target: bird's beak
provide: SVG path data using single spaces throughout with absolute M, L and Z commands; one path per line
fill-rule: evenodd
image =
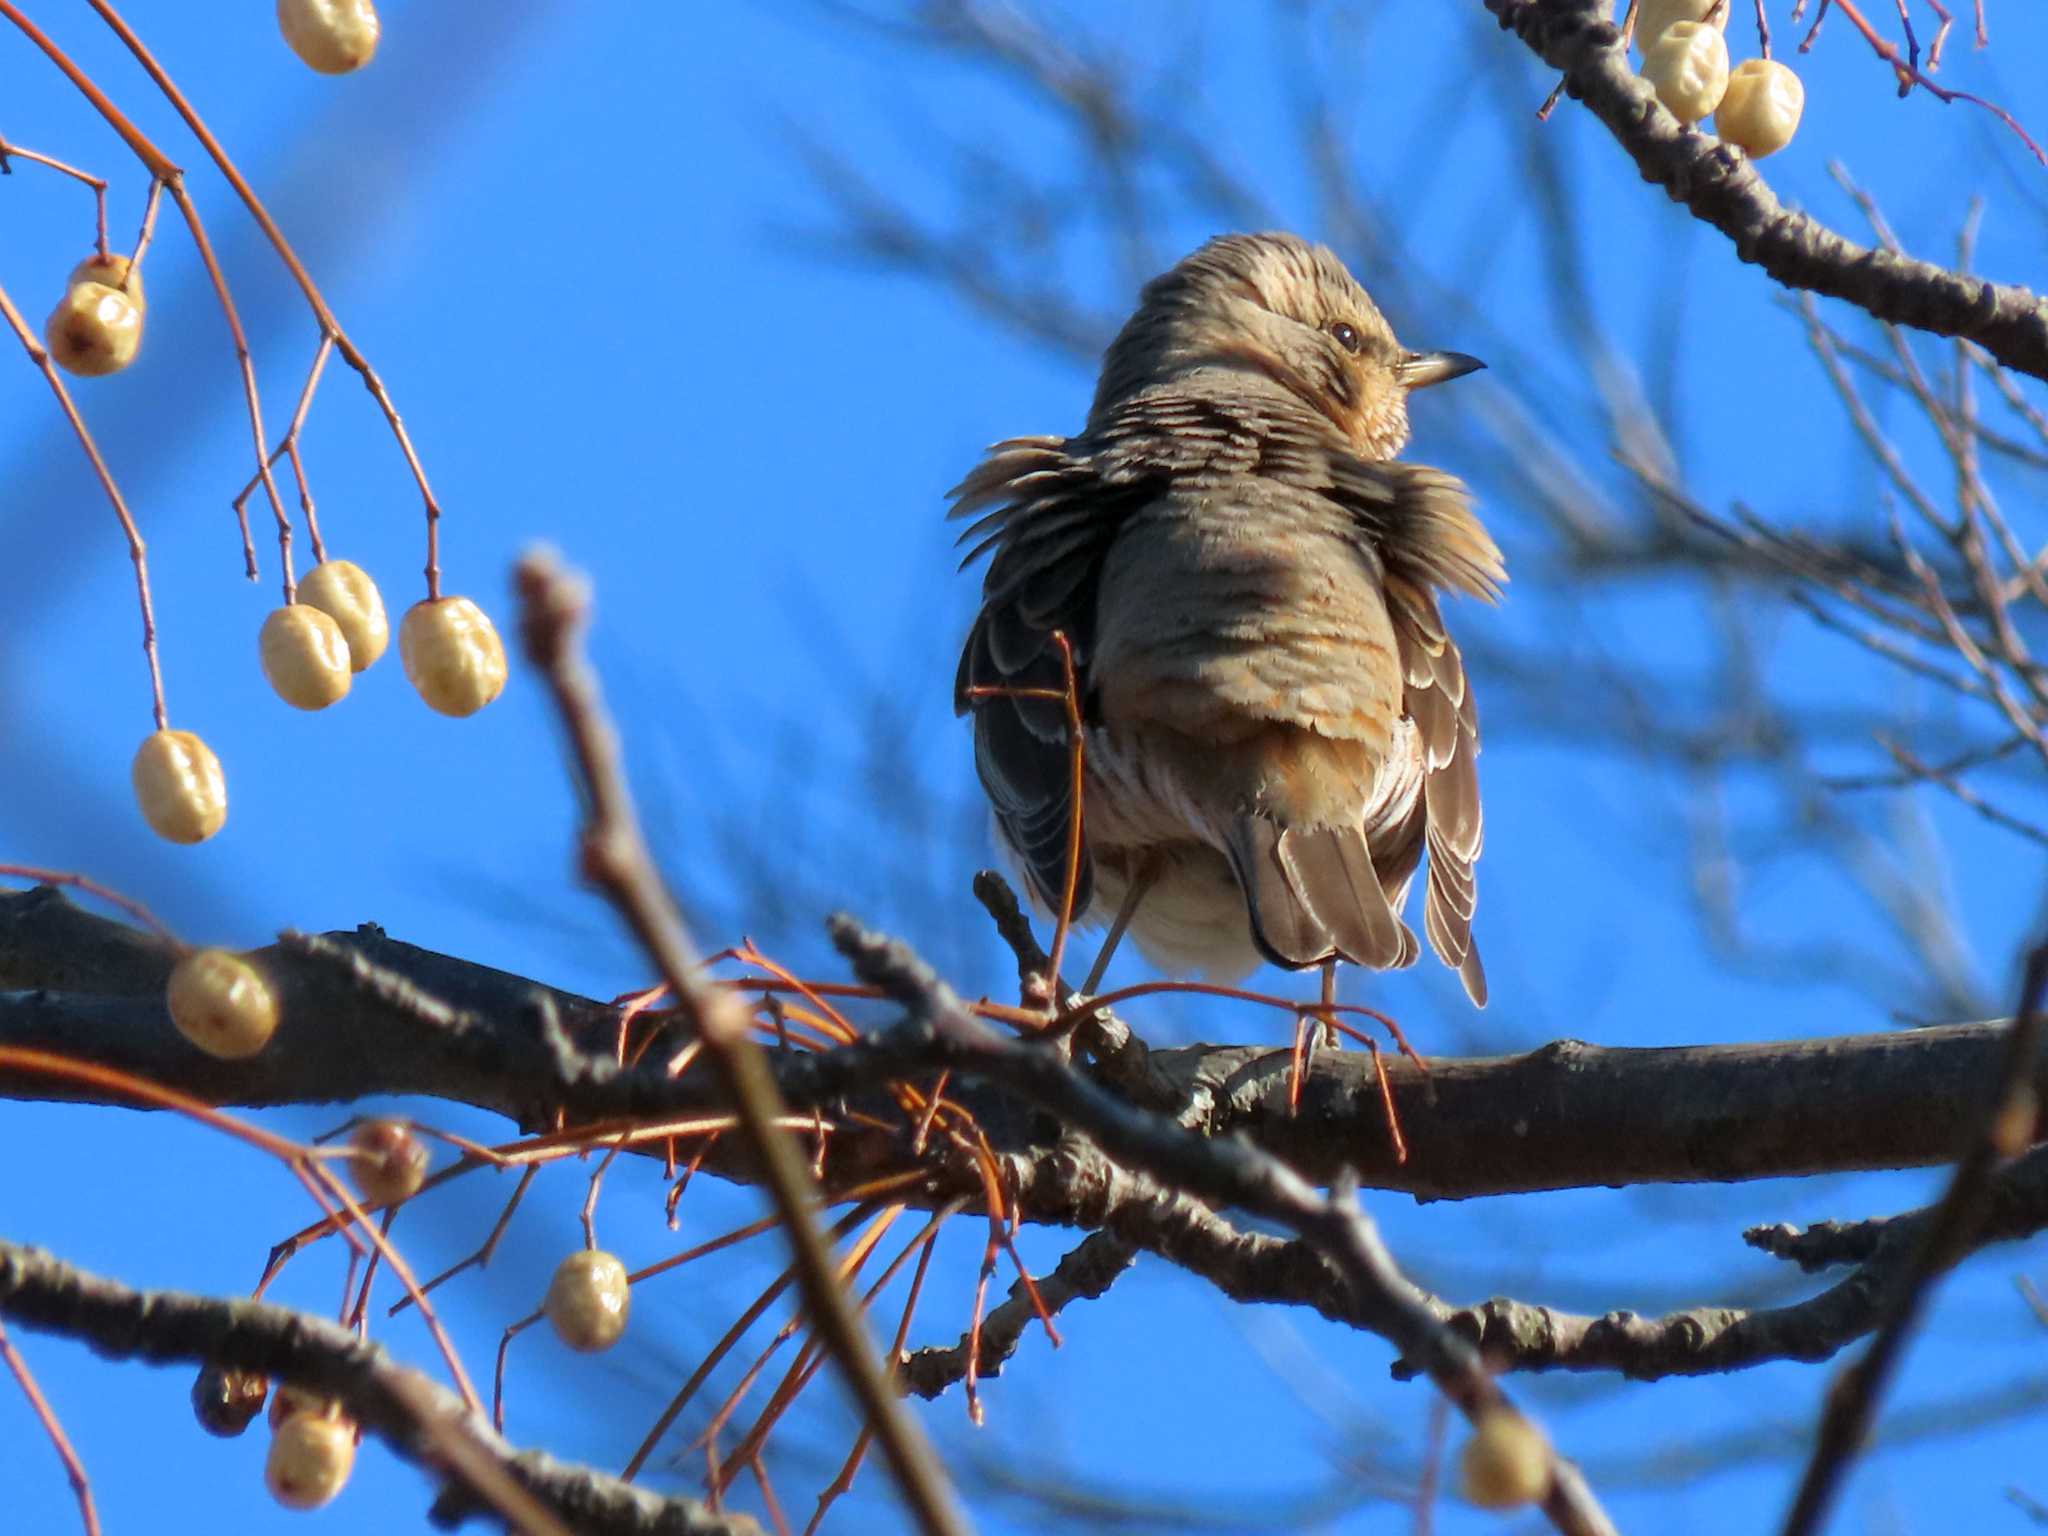
M 1395 367 L 1397 380 L 1405 387 L 1412 390 L 1456 379 L 1482 369 L 1486 366 L 1480 359 L 1461 353 L 1448 351 L 1407 353 Z

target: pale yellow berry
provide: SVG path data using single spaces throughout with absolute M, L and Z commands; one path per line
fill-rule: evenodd
M 462 596 L 423 601 L 410 608 L 401 622 L 399 640 L 403 670 L 424 701 L 437 712 L 458 717 L 471 715 L 499 696 L 508 675 L 504 648 L 489 618 L 474 602 Z
M 277 19 L 284 38 L 300 59 L 315 71 L 325 74 L 346 74 L 370 62 L 379 42 L 380 22 L 371 0 L 277 0 Z
M 292 1509 L 311 1510 L 327 1504 L 338 1495 L 350 1475 L 355 1453 L 355 1429 L 343 1418 L 301 1413 L 288 1417 L 274 1432 L 265 1467 L 266 1486 L 278 1503 Z
M 136 357 L 142 331 L 142 308 L 128 296 L 94 281 L 72 284 L 45 323 L 45 340 L 51 359 L 71 373 L 86 377 L 106 376 L 124 370 Z
M 342 1412 L 338 1400 L 317 1394 L 306 1388 L 287 1383 L 279 1382 L 270 1398 L 267 1418 L 271 1428 L 275 1431 L 287 1419 L 298 1415 L 309 1414 L 327 1418 L 338 1418 Z
M 1645 53 L 1642 74 L 1652 85 L 1660 102 L 1684 123 L 1697 122 L 1716 110 L 1728 85 L 1729 73 L 1727 46 L 1717 28 L 1693 22 L 1678 22 L 1667 28 Z
M 562 1261 L 551 1280 L 543 1309 L 558 1336 L 573 1349 L 589 1353 L 607 1349 L 619 1339 L 625 1329 L 630 1305 L 630 1292 L 623 1262 L 607 1251 L 586 1249 L 574 1252 Z
M 1505 1510 L 1532 1504 L 1547 1495 L 1552 1478 L 1553 1452 L 1540 1428 L 1511 1408 L 1499 1407 L 1484 1412 L 1459 1456 L 1460 1492 L 1466 1501 L 1480 1508 Z
M 132 786 L 147 824 L 161 837 L 183 845 L 201 842 L 218 832 L 226 820 L 226 785 L 218 759 L 200 738 L 192 732 L 165 729 L 151 734 L 139 747 L 131 765 Z
M 1723 140 L 1741 147 L 1753 158 L 1762 158 L 1784 147 L 1794 137 L 1803 111 L 1804 87 L 1798 75 L 1789 67 L 1774 60 L 1747 59 L 1734 68 L 1715 116 L 1716 131 Z
M 380 657 L 388 646 L 389 626 L 381 595 L 370 575 L 351 561 L 330 559 L 316 566 L 297 586 L 297 601 L 324 612 L 338 624 L 349 648 L 351 669 L 360 674 Z
M 129 258 L 123 255 L 94 253 L 78 263 L 67 278 L 67 287 L 73 287 L 82 283 L 93 283 L 124 292 L 139 312 L 146 306 L 140 271 L 132 271 Z
M 275 1031 L 280 1015 L 276 996 L 260 971 L 243 958 L 222 949 L 208 948 L 188 952 L 177 961 L 167 982 L 166 1001 L 173 1023 L 190 1042 L 208 1054 L 223 1059 L 247 1058 L 261 1050 Z
M 395 1204 L 418 1192 L 424 1182 L 431 1157 L 426 1146 L 403 1122 L 383 1119 L 366 1122 L 353 1132 L 350 1143 L 356 1155 L 350 1162 L 350 1176 L 364 1199 L 374 1205 Z
M 272 611 L 261 628 L 259 646 L 262 670 L 276 693 L 286 702 L 301 710 L 323 709 L 348 694 L 352 677 L 351 651 L 336 620 L 315 607 L 296 603 Z
M 1638 49 L 1646 53 L 1672 25 L 1681 22 L 1706 23 L 1725 33 L 1735 0 L 1708 0 L 1639 0 L 1633 38 Z M 1714 14 L 1708 22 L 1709 11 Z

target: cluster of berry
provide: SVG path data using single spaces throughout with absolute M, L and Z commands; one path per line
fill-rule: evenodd
M 1695 123 L 1713 114 L 1716 135 L 1759 159 L 1784 147 L 1795 134 L 1804 105 L 1804 88 L 1797 74 L 1786 65 L 1767 58 L 1746 59 L 1731 69 L 1724 35 L 1732 0 L 1638 0 L 1635 38 L 1643 54 L 1642 72 L 1662 104 L 1684 123 Z

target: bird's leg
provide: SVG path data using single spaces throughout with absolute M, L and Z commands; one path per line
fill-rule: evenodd
M 1339 1037 L 1335 1021 L 1336 979 L 1337 959 L 1334 955 L 1321 963 L 1321 1010 L 1304 1006 L 1297 1013 L 1294 1042 L 1291 1057 L 1288 1091 L 1289 1115 L 1297 1113 L 1302 1083 L 1313 1062 L 1316 1052 L 1326 1044 L 1333 1048 L 1339 1047 Z
M 1161 871 L 1161 859 L 1154 853 L 1141 853 L 1135 860 L 1123 899 L 1080 991 L 1087 998 L 1095 995 L 1112 958 L 1141 900 L 1156 881 Z

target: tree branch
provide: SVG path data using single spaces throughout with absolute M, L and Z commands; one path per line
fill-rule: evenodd
M 967 1011 L 938 978 L 904 946 L 872 933 L 843 915 L 831 923 L 832 936 L 859 976 L 903 1005 L 906 1014 L 884 1034 L 937 1050 L 945 1066 L 995 1080 L 1026 1097 L 1122 1163 L 1141 1169 L 1188 1199 L 1247 1210 L 1289 1227 L 1339 1272 L 1359 1320 L 1421 1364 L 1441 1392 L 1475 1425 L 1490 1415 L 1516 1411 L 1474 1349 L 1432 1315 L 1427 1297 L 1402 1275 L 1356 1198 L 1356 1182 L 1342 1177 L 1323 1195 L 1284 1163 L 1239 1139 L 1217 1140 L 1191 1133 L 1173 1121 L 1127 1104 L 1075 1071 L 1059 1049 L 999 1034 Z M 1552 1455 L 1542 1509 L 1558 1531 L 1580 1536 L 1611 1532 L 1613 1527 L 1574 1465 Z
M 452 1393 L 336 1323 L 262 1301 L 211 1298 L 183 1292 L 139 1290 L 70 1265 L 44 1250 L 0 1240 L 0 1315 L 29 1329 L 79 1340 L 103 1356 L 162 1364 L 188 1362 L 259 1374 L 344 1400 L 357 1420 L 403 1458 L 439 1478 L 454 1478 L 434 1507 L 435 1522 L 448 1528 L 499 1502 L 485 1487 L 465 1486 L 481 1459 L 490 1483 L 508 1483 L 580 1536 L 760 1536 L 760 1526 L 744 1515 L 713 1512 L 694 1499 L 661 1497 L 601 1473 L 533 1452 L 517 1453 Z
M 1859 1267 L 1835 1285 L 1806 1300 L 1776 1308 L 1697 1307 L 1649 1319 L 1624 1310 L 1588 1317 L 1500 1297 L 1443 1314 L 1446 1323 L 1474 1342 L 1491 1363 L 1504 1370 L 1616 1371 L 1639 1380 L 1733 1371 L 1777 1360 L 1821 1361 L 1877 1328 L 1896 1298 L 1937 1218 L 1931 1207 L 1889 1218 L 1853 1224 L 1826 1223 L 1804 1235 L 1787 1228 L 1760 1229 L 1744 1235 L 1753 1245 L 1813 1268 L 1855 1257 Z M 1965 1246 L 1969 1252 L 1992 1243 L 2024 1239 L 2048 1227 L 2048 1146 L 2020 1158 L 1993 1177 L 1985 1193 L 1982 1218 Z M 1394 1372 L 1405 1379 L 1416 1373 L 1404 1361 Z
M 1565 73 L 1568 93 L 1586 104 L 1634 160 L 1644 179 L 1661 186 L 1696 217 L 1730 237 L 1741 260 L 1758 265 L 1785 286 L 1848 301 L 1877 318 L 1943 336 L 1968 338 L 2009 368 L 2048 380 L 2048 304 L 2024 287 L 1993 283 L 1890 252 L 1860 246 L 1780 202 L 1744 153 L 1680 122 L 1657 103 L 1651 87 L 1629 65 L 1619 29 L 1605 18 L 1605 0 L 1484 0 L 1489 11 L 1548 65 Z
M 1212 1136 L 1242 1134 L 1318 1183 L 1354 1167 L 1365 1185 L 1437 1199 L 1566 1188 L 1761 1178 L 1934 1165 L 1950 1159 L 1971 1128 L 1971 1092 L 1994 1071 L 2003 1025 L 1987 1022 L 1781 1042 L 1615 1049 L 1566 1040 L 1507 1057 L 1431 1058 L 1427 1075 L 1404 1059 L 1387 1062 L 1388 1082 L 1410 1146 L 1406 1163 L 1394 1161 L 1372 1063 L 1360 1053 L 1320 1052 L 1303 1083 L 1298 1114 L 1287 1107 L 1288 1051 L 1281 1045 L 1200 1045 L 1146 1053 L 1139 1072 L 1106 1074 L 1117 1089 Z M 281 990 L 283 1020 L 269 1048 L 245 1062 L 224 1062 L 202 1055 L 171 1028 L 160 994 L 171 960 L 157 940 L 45 890 L 0 893 L 0 1043 L 76 1055 L 227 1106 L 336 1103 L 374 1094 L 430 1095 L 494 1111 L 529 1129 L 552 1125 L 558 1109 L 580 1119 L 729 1109 L 725 1095 L 701 1074 L 620 1073 L 595 1060 L 564 1082 L 547 1041 L 546 1016 L 578 1045 L 613 1039 L 618 1015 L 606 1005 L 524 978 L 402 943 L 372 926 L 325 937 L 460 1014 L 462 1028 L 440 1028 L 329 964 L 280 944 L 251 955 Z M 783 1099 L 799 1108 L 821 1107 L 912 1066 L 856 1048 L 775 1056 L 771 1063 Z M 1019 1153 L 1048 1155 L 1042 1138 L 998 1093 L 974 1089 L 962 1101 Z M 833 1135 L 827 1172 L 901 1158 L 892 1138 L 847 1127 Z M 72 1086 L 0 1071 L 0 1098 L 89 1098 Z M 758 1180 L 750 1159 L 722 1141 L 705 1166 L 727 1176 Z M 1061 1210 L 1025 1202 L 1024 1219 L 1065 1222 Z M 2048 1063 L 2038 1064 L 2032 1084 L 2048 1101 Z M 979 1194 L 965 1185 L 932 1195 Z

